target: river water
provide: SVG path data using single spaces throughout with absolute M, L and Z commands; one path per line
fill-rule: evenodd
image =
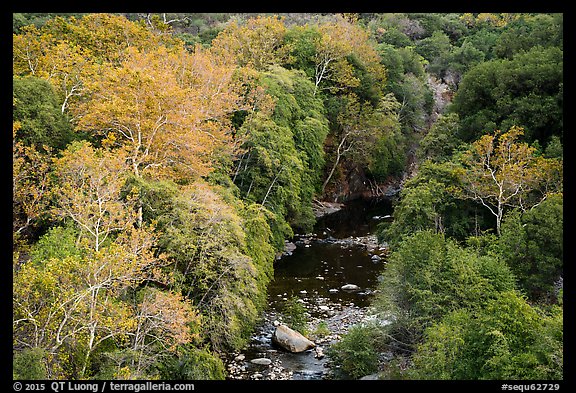
M 268 289 L 268 306 L 263 314 L 262 321 L 257 327 L 247 348 L 239 353 L 232 354 L 227 366 L 230 379 L 331 379 L 327 355 L 323 356 L 330 345 L 339 339 L 348 327 L 366 318 L 366 309 L 378 284 L 378 278 L 385 268 L 387 247 L 376 243 L 375 232 L 377 224 L 389 218 L 392 212 L 392 206 L 389 200 L 368 200 L 360 199 L 348 202 L 342 210 L 320 218 L 315 225 L 313 233 L 296 235 L 293 241 L 295 248 L 290 255 L 285 255 L 275 263 L 274 278 Z M 270 340 L 277 324 L 285 322 L 283 313 L 287 300 L 294 297 L 305 307 L 309 330 L 309 338 L 316 342 L 317 348 L 300 353 L 294 354 L 275 347 Z M 251 359 L 270 359 L 270 364 L 252 364 Z M 357 290 L 343 290 L 342 285 L 353 284 L 357 286 Z

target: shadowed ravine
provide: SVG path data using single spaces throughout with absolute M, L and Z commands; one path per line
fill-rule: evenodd
M 377 244 L 374 232 L 378 223 L 391 214 L 392 208 L 389 200 L 360 200 L 348 202 L 343 209 L 319 219 L 312 234 L 298 235 L 294 238 L 295 249 L 275 263 L 275 277 L 268 289 L 269 304 L 263 315 L 262 321 L 256 328 L 249 346 L 239 353 L 231 354 L 227 368 L 230 379 L 330 379 L 331 375 L 325 351 L 350 326 L 366 317 L 366 307 L 370 304 L 371 296 L 378 283 L 378 277 L 385 267 L 385 247 Z M 271 339 L 276 324 L 283 322 L 282 311 L 287 300 L 296 297 L 307 309 L 309 337 L 317 344 L 317 348 L 293 355 L 273 345 Z M 316 329 L 322 321 L 329 333 L 323 335 L 315 334 Z M 270 364 L 253 364 L 251 360 L 261 358 L 270 359 Z M 350 291 L 340 289 L 347 284 L 356 284 L 360 289 Z

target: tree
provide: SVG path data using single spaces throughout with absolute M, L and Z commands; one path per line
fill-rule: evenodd
M 417 42 L 416 51 L 424 58 L 429 61 L 428 70 L 440 78 L 443 78 L 449 66 L 450 55 L 452 48 L 452 46 L 448 35 L 441 31 L 435 30 L 432 35 Z
M 21 124 L 15 136 L 17 140 L 41 150 L 45 145 L 55 149 L 63 149 L 73 138 L 73 128 L 68 119 L 61 111 L 60 100 L 51 84 L 47 80 L 33 76 L 13 78 L 13 97 L 14 101 L 13 116 L 13 121 L 17 121 Z
M 427 329 L 425 341 L 418 347 L 414 357 L 414 366 L 406 372 L 409 379 L 418 379 L 479 380 L 479 379 L 550 380 L 563 379 L 563 337 L 562 330 L 563 310 L 557 306 L 546 312 L 530 305 L 522 296 L 513 291 L 505 291 L 477 310 L 456 310 L 447 315 L 438 323 Z
M 388 243 L 391 249 L 395 248 L 402 239 L 420 230 L 432 230 L 463 242 L 471 234 L 480 235 L 491 222 L 490 213 L 479 206 L 474 201 L 456 198 L 452 191 L 459 181 L 456 175 L 458 164 L 451 161 L 437 162 L 426 160 L 420 164 L 417 174 L 405 182 L 400 194 L 400 198 L 396 202 L 394 208 L 394 219 L 390 222 L 383 222 L 377 226 L 377 236 L 380 241 Z
M 318 30 L 321 34 L 319 38 L 314 40 L 316 48 L 313 58 L 313 63 L 315 67 L 314 78 L 315 89 L 314 94 L 323 89 L 327 89 L 332 92 L 349 89 L 360 86 L 361 81 L 355 74 L 354 64 L 350 61 L 352 57 L 356 57 L 358 62 L 379 80 L 384 83 L 385 79 L 385 72 L 379 60 L 379 56 L 370 42 L 368 32 L 362 28 L 343 17 L 339 16 L 336 22 L 327 22 L 319 25 Z M 331 82 L 325 87 L 320 86 L 326 81 Z
M 13 178 L 13 233 L 16 237 L 21 233 L 26 231 L 39 219 L 47 213 L 46 210 L 49 204 L 48 195 L 50 187 L 50 161 L 48 157 L 38 152 L 34 146 L 27 146 L 17 141 L 14 137 L 13 142 L 12 172 Z M 20 125 L 17 121 L 13 125 L 13 132 L 14 136 Z
M 80 235 L 73 250 L 56 254 L 48 249 L 44 253 L 32 252 L 33 259 L 23 264 L 14 266 L 14 327 L 15 347 L 44 348 L 56 364 L 51 367 L 53 377 L 65 372 L 56 368 L 63 363 L 67 352 L 75 352 L 78 357 L 70 366 L 73 371 L 65 371 L 82 378 L 90 374 L 90 362 L 103 345 L 111 340 L 118 344 L 130 338 L 141 321 L 123 299 L 128 288 L 134 290 L 143 284 L 151 283 L 166 286 L 169 279 L 161 270 L 166 264 L 164 256 L 153 251 L 156 239 L 153 226 L 145 225 L 135 228 L 136 212 L 133 195 L 124 187 L 129 171 L 125 152 L 94 148 L 87 142 L 75 142 L 54 161 L 53 171 L 58 185 L 51 190 L 56 201 L 55 211 L 62 219 L 71 219 Z M 180 338 L 165 332 L 163 339 L 168 340 Z M 136 345 L 141 345 L 144 336 L 140 336 Z M 168 304 L 161 307 L 168 312 Z M 142 327 L 140 334 L 147 335 Z
M 241 25 L 237 22 L 233 21 L 212 41 L 211 45 L 215 54 L 219 55 L 232 56 L 240 67 L 248 67 L 253 68 L 259 71 L 264 71 L 269 65 L 279 65 L 286 61 L 288 52 L 287 48 L 284 44 L 284 37 L 286 33 L 286 29 L 282 17 L 274 16 L 257 16 L 247 20 L 245 24 Z
M 291 229 L 284 226 L 289 224 L 295 229 L 307 231 L 311 229 L 315 220 L 312 210 L 312 200 L 316 192 L 320 189 L 321 173 L 324 166 L 324 143 L 328 130 L 328 124 L 321 99 L 313 94 L 313 85 L 302 72 L 272 65 L 267 72 L 261 73 L 257 81 L 257 86 L 261 86 L 274 103 L 269 112 L 265 110 L 259 110 L 247 116 L 237 133 L 237 138 L 242 141 L 241 152 L 236 159 L 233 180 L 245 200 L 261 204 L 276 215 L 278 224 L 274 230 L 279 249 L 284 248 L 284 238 L 292 235 Z
M 453 113 L 449 113 L 444 115 L 440 115 L 437 120 L 428 131 L 426 135 L 420 141 L 417 153 L 421 159 L 427 159 L 436 162 L 442 162 L 451 159 L 453 152 L 462 142 L 458 137 L 459 120 L 457 114 Z
M 546 199 L 549 193 L 561 189 L 562 175 L 562 165 L 560 161 L 533 155 L 536 149 L 518 141 L 523 134 L 523 130 L 518 127 L 512 127 L 509 131 L 485 135 L 472 144 L 471 148 L 462 155 L 462 168 L 457 171 L 462 186 L 453 189 L 456 195 L 463 198 L 469 198 L 479 202 L 491 212 L 496 218 L 496 231 L 499 236 L 504 209 L 511 207 L 517 207 L 524 211 L 536 206 Z
M 506 26 L 506 27 L 499 36 L 495 44 L 494 51 L 497 56 L 501 58 L 511 58 L 517 53 L 527 51 L 536 46 L 543 47 L 547 47 L 554 46 L 562 48 L 563 42 L 563 14 L 536 14 L 534 15 L 521 15 Z
M 359 167 L 369 168 L 373 162 L 378 142 L 383 138 L 392 134 L 398 123 L 398 117 L 397 112 L 399 105 L 395 98 L 390 93 L 380 100 L 375 107 L 369 102 L 360 101 L 354 94 L 343 98 L 342 107 L 337 116 L 337 122 L 338 132 L 328 138 L 331 142 L 334 156 L 331 168 L 326 177 L 322 186 L 322 193 L 324 193 L 342 159 L 348 156 L 353 156 L 352 161 Z
M 261 208 L 250 207 L 244 214 L 251 217 L 244 219 L 239 212 L 244 209 L 241 202 L 226 194 L 216 186 L 212 186 L 202 181 L 198 181 L 190 185 L 180 188 L 179 193 L 173 197 L 172 208 L 157 218 L 159 227 L 162 231 L 158 244 L 160 248 L 174 264 L 174 282 L 170 285 L 184 294 L 203 315 L 202 334 L 215 350 L 239 348 L 246 343 L 252 326 L 264 304 L 266 293 L 264 289 L 271 278 L 272 271 L 273 253 L 269 246 L 271 240 L 269 230 Z M 259 240 L 264 244 L 255 244 Z M 255 225 L 261 226 L 256 230 Z
M 517 210 L 506 214 L 503 221 L 497 249 L 518 278 L 520 287 L 526 291 L 530 299 L 539 300 L 548 296 L 553 299 L 558 295 L 553 292 L 555 284 L 562 275 L 563 269 L 563 199 L 561 194 L 551 195 L 539 205 L 530 210 L 523 213 Z
M 212 153 L 228 142 L 226 117 L 232 110 L 231 105 L 236 104 L 236 97 L 231 89 L 232 69 L 220 63 L 207 52 L 199 49 L 191 55 L 183 49 L 171 50 L 161 47 L 151 52 L 143 53 L 136 50 L 128 50 L 127 60 L 119 67 L 106 69 L 99 77 L 90 84 L 91 98 L 75 110 L 79 117 L 77 128 L 90 130 L 108 137 L 111 142 L 128 147 L 130 161 L 133 173 L 137 176 L 162 172 L 178 177 L 191 178 L 207 174 L 211 169 Z
M 476 250 L 461 247 L 453 240 L 440 233 L 435 233 L 431 230 L 423 230 L 406 237 L 392 253 L 379 288 L 382 292 L 373 303 L 377 311 L 394 322 L 386 329 L 397 342 L 394 346 L 401 350 L 411 350 L 412 346 L 420 342 L 425 328 L 439 321 L 447 314 L 458 309 L 475 309 L 483 306 L 488 299 L 493 299 L 499 292 L 515 289 L 515 279 L 505 262 L 493 256 L 479 254 Z
M 178 353 L 179 347 L 188 344 L 198 339 L 201 325 L 201 317 L 197 309 L 193 307 L 191 301 L 179 293 L 151 288 L 147 288 L 138 296 L 143 298 L 136 306 L 134 312 L 136 323 L 130 339 L 129 351 L 125 354 L 124 363 L 130 366 L 119 370 L 124 378 L 145 378 L 152 366 L 160 364 L 164 359 L 169 359 Z
M 458 113 L 460 120 L 460 138 L 467 142 L 472 142 L 481 137 L 484 132 L 492 132 L 497 129 L 505 130 L 515 126 L 524 128 L 526 141 L 530 143 L 537 139 L 545 148 L 552 135 L 562 137 L 563 131 L 563 50 L 557 47 L 533 47 L 529 51 L 517 53 L 512 59 L 496 59 L 478 64 L 465 73 L 452 102 L 450 110 Z
M 141 228 L 130 231 L 114 244 L 98 251 L 88 250 L 84 256 L 74 256 L 26 263 L 14 272 L 14 323 L 14 348 L 43 348 L 50 355 L 50 378 L 63 377 L 70 378 L 71 374 L 61 375 L 64 371 L 58 368 L 66 363 L 67 352 L 82 354 L 71 366 L 77 378 L 86 378 L 90 372 L 90 360 L 106 341 L 113 340 L 120 344 L 134 334 L 138 319 L 131 310 L 130 305 L 120 299 L 128 288 L 135 288 L 148 281 L 159 282 L 163 280 L 158 269 L 165 264 L 161 259 L 153 257 L 149 245 L 150 233 Z M 163 339 L 171 339 L 167 334 Z
M 125 230 L 136 223 L 135 205 L 134 196 L 129 194 L 123 198 L 125 184 L 129 174 L 129 169 L 126 152 L 121 150 L 115 151 L 106 150 L 101 148 L 95 149 L 87 142 L 74 142 L 54 163 L 54 173 L 58 180 L 58 185 L 51 190 L 57 201 L 55 212 L 59 217 L 72 219 L 78 226 L 83 236 L 90 239 L 91 247 L 97 252 L 110 236 Z
M 154 34 L 142 25 L 131 22 L 121 16 L 103 13 L 85 14 L 79 18 L 72 16 L 68 18 L 57 16 L 48 20 L 40 29 L 33 25 L 22 27 L 20 34 L 13 35 L 13 66 L 15 75 L 31 75 L 48 80 L 59 94 L 60 109 L 63 114 L 75 101 L 80 100 L 86 93 L 86 82 L 92 79 L 110 64 L 118 65 L 125 59 L 126 49 L 130 47 L 150 49 L 163 44 L 169 46 L 175 45 L 177 41 L 166 34 Z
M 382 60 L 380 61 L 386 66 L 387 84 L 387 90 L 391 91 L 401 104 L 399 114 L 403 132 L 409 134 L 415 131 L 420 131 L 424 129 L 427 116 L 432 108 L 432 93 L 430 89 L 424 69 L 425 59 L 415 51 L 413 46 L 400 48 L 396 48 L 389 44 L 383 43 L 378 46 L 378 51 Z

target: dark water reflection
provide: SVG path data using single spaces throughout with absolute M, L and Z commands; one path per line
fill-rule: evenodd
M 391 214 L 392 208 L 390 201 L 356 200 L 348 203 L 343 210 L 321 218 L 315 226 L 314 233 L 320 241 L 313 241 L 309 244 L 300 244 L 292 254 L 284 257 L 276 263 L 274 279 L 268 290 L 271 309 L 275 309 L 280 306 L 283 298 L 294 296 L 310 298 L 320 297 L 329 298 L 332 303 L 352 302 L 356 305 L 365 307 L 369 304 L 368 293 L 376 287 L 377 279 L 383 268 L 382 261 L 374 262 L 365 247 L 345 245 L 331 242 L 330 238 L 343 239 L 351 237 L 363 237 L 374 233 L 377 225 L 383 217 Z M 350 292 L 339 289 L 346 284 L 354 284 L 360 287 L 359 291 Z
M 327 243 L 313 244 L 308 247 L 300 247 L 295 250 L 293 255 L 284 257 L 278 264 L 275 270 L 275 278 L 269 287 L 270 308 L 274 309 L 281 308 L 283 299 L 295 296 L 312 300 L 319 297 L 328 298 L 333 303 L 352 303 L 362 306 L 368 306 L 367 293 L 377 285 L 377 277 L 382 268 L 382 262 L 373 262 L 364 247 L 355 246 L 349 247 Z M 360 291 L 346 291 L 339 289 L 346 284 L 354 284 L 360 287 Z
M 391 215 L 393 210 L 391 201 L 387 199 L 375 200 L 358 199 L 346 203 L 345 208 L 335 213 L 323 217 L 319 219 L 315 226 L 315 231 L 319 237 L 324 237 L 323 232 L 336 238 L 340 239 L 352 236 L 363 236 L 375 233 L 377 224 L 381 222 L 383 217 Z

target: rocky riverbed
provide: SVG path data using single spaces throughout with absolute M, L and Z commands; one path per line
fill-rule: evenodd
M 256 327 L 250 343 L 242 351 L 228 354 L 225 361 L 228 379 L 241 380 L 309 380 L 336 379 L 337 370 L 329 357 L 330 349 L 352 326 L 376 318 L 370 314 L 369 305 L 373 294 L 377 293 L 378 279 L 386 264 L 388 249 L 386 244 L 379 243 L 374 233 L 377 224 L 390 219 L 391 205 L 387 202 L 356 201 L 346 205 L 319 203 L 316 214 L 320 217 L 312 233 L 295 235 L 293 239 L 286 242 L 284 252 L 278 254 L 275 266 L 275 276 L 268 289 L 268 308 L 263 312 L 260 324 Z M 283 312 L 286 302 L 294 299 L 303 305 L 307 319 L 307 338 L 313 341 L 315 347 L 298 353 L 293 353 L 276 345 L 272 339 L 277 326 L 288 324 L 283 318 Z M 387 322 L 377 319 L 380 324 Z
M 317 315 L 310 318 L 308 336 L 317 346 L 302 353 L 290 353 L 273 345 L 272 336 L 276 326 L 282 323 L 282 317 L 278 312 L 269 311 L 264 314 L 264 321 L 252 338 L 251 351 L 231 354 L 227 362 L 228 379 L 257 380 L 325 379 L 332 379 L 332 372 L 329 358 L 325 355 L 330 345 L 340 340 L 341 336 L 352 326 L 372 318 L 367 313 L 367 309 L 359 307 L 351 303 L 346 305 L 336 304 L 330 304 L 328 299 L 314 299 L 313 302 L 302 301 L 307 310 L 308 316 Z

